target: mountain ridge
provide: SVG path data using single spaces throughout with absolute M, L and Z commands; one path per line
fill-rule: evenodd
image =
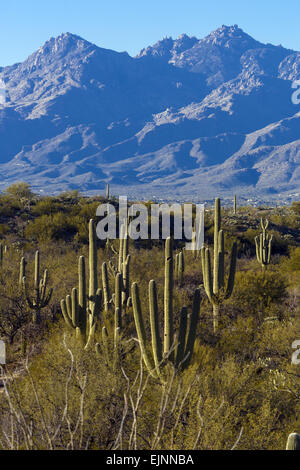
M 175 197 L 211 198 L 213 194 L 226 195 L 236 192 L 248 196 L 256 195 L 265 198 L 300 192 L 300 149 L 298 128 L 299 108 L 291 102 L 292 82 L 300 78 L 300 52 L 256 41 L 236 25 L 222 26 L 202 39 L 181 34 L 177 39 L 166 38 L 142 50 L 134 58 L 126 53 L 101 48 L 72 33 L 64 33 L 48 41 L 22 63 L 0 68 L 0 81 L 6 88 L 6 103 L 0 106 L 0 161 L 1 189 L 16 180 L 27 180 L 37 190 L 54 193 L 69 188 L 86 192 L 103 190 L 108 181 L 116 191 L 131 195 L 159 196 L 167 192 Z

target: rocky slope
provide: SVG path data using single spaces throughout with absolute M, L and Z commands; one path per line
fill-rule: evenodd
M 102 192 L 106 182 L 110 182 L 114 193 L 140 197 L 167 197 L 206 199 L 217 195 L 228 196 L 235 192 L 248 197 L 258 196 L 267 198 L 300 193 L 300 105 L 292 104 L 292 83 L 300 78 L 300 53 L 270 44 L 265 45 L 250 37 L 236 26 L 223 26 L 203 39 L 181 35 L 178 39 L 166 38 L 141 52 L 135 57 L 100 48 L 75 35 L 67 33 L 50 40 L 22 63 L 0 68 L 0 82 L 6 91 L 6 101 L 0 105 L 0 172 L 2 188 L 14 181 L 23 180 L 30 182 L 36 190 L 53 193 L 69 188 L 89 192 Z

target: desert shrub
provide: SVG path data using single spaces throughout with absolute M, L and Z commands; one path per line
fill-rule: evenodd
M 28 238 L 40 241 L 46 241 L 56 239 L 67 239 L 73 236 L 76 232 L 76 226 L 70 217 L 61 212 L 59 212 L 52 215 L 43 215 L 37 218 L 29 223 L 25 230 L 25 236 Z
M 6 187 L 6 193 L 11 196 L 15 197 L 16 199 L 20 200 L 23 198 L 27 199 L 31 199 L 33 196 L 30 185 L 28 183 L 24 182 L 16 182 L 8 187 L 7 189 Z
M 79 191 L 77 190 L 68 190 L 63 192 L 57 196 L 59 200 L 70 203 L 76 203 L 80 199 L 81 195 Z
M 21 209 L 21 205 L 19 201 L 15 198 L 12 197 L 8 195 L 1 195 L 0 198 L 0 216 L 5 217 L 13 217 L 16 213 L 18 211 Z
M 238 305 L 240 309 L 249 314 L 258 312 L 263 313 L 264 310 L 272 304 L 281 304 L 287 296 L 287 283 L 285 277 L 281 275 L 278 271 L 264 270 L 266 271 L 248 271 L 238 272 L 236 276 L 235 286 L 232 301 Z
M 39 216 L 44 215 L 51 215 L 64 210 L 64 205 L 54 200 L 50 197 L 47 197 L 42 200 L 38 201 L 34 207 L 32 209 L 32 214 Z

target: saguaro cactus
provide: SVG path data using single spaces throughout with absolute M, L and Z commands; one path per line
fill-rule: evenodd
M 262 232 L 259 237 L 255 237 L 256 251 L 257 259 L 258 261 L 261 265 L 264 270 L 268 264 L 270 264 L 271 253 L 273 236 L 271 234 L 271 236 L 267 233 L 267 229 L 269 225 L 269 221 L 267 219 L 264 224 L 263 219 L 261 219 L 260 224 L 261 224 Z
M 181 285 L 183 281 L 184 272 L 185 268 L 184 259 L 184 254 L 182 250 L 181 252 L 176 255 L 175 262 L 175 271 L 176 277 L 178 281 L 179 285 Z
M 191 358 L 196 334 L 196 329 L 199 316 L 200 306 L 200 291 L 196 290 L 194 296 L 193 308 L 188 330 L 187 325 L 187 309 L 184 307 L 181 312 L 181 319 L 179 329 L 178 342 L 175 346 L 173 315 L 173 260 L 172 239 L 168 238 L 165 245 L 165 273 L 164 296 L 164 336 L 162 342 L 159 331 L 159 319 L 156 282 L 152 279 L 149 284 L 149 304 L 152 345 L 152 354 L 149 353 L 147 347 L 146 334 L 142 312 L 139 291 L 138 283 L 132 283 L 132 298 L 134 317 L 137 332 L 144 361 L 151 374 L 156 377 L 161 374 L 161 369 L 167 358 L 171 362 L 178 368 L 183 362 L 183 367 L 187 366 Z
M 29 294 L 25 276 L 23 276 L 23 286 L 27 302 L 30 309 L 34 311 L 33 316 L 33 323 L 39 323 L 41 318 L 40 315 L 41 310 L 49 304 L 53 291 L 52 287 L 47 293 L 48 274 L 48 270 L 46 268 L 44 272 L 43 278 L 40 278 L 40 258 L 39 251 L 36 251 L 35 258 L 34 284 L 34 296 L 31 298 Z
M 169 354 L 173 341 L 174 332 L 173 327 L 173 245 L 171 237 L 167 237 L 165 245 L 165 267 L 164 290 L 164 319 L 165 323 L 164 338 L 164 354 Z M 171 360 L 173 357 L 173 351 L 171 354 Z
M 22 289 L 23 285 L 23 278 L 25 277 L 26 273 L 26 261 L 24 257 L 22 257 L 20 262 L 19 279 L 19 288 Z
M 286 446 L 286 450 L 300 450 L 300 435 L 296 433 L 291 433 L 288 438 Z
M 129 237 L 128 233 L 127 222 L 121 226 L 119 242 L 119 251 L 115 250 L 111 244 L 112 251 L 118 256 L 118 267 L 115 267 L 113 263 L 110 260 L 109 266 L 111 274 L 116 277 L 118 273 L 122 274 L 122 305 L 126 306 L 129 298 L 130 292 L 130 260 L 131 258 L 129 252 Z
M 237 213 L 237 197 L 235 193 L 234 198 L 234 215 L 238 214 Z
M 203 277 L 204 287 L 209 300 L 213 307 L 213 322 L 214 332 L 218 330 L 220 304 L 231 296 L 234 286 L 236 268 L 237 250 L 237 243 L 235 242 L 232 247 L 230 261 L 230 268 L 227 283 L 225 288 L 225 263 L 224 234 L 222 229 L 221 231 L 221 209 L 220 200 L 218 197 L 215 202 L 214 238 L 214 262 L 213 273 L 212 273 L 210 253 L 209 248 L 202 248 L 201 252 Z
M 68 326 L 76 330 L 76 337 L 80 338 L 81 344 L 86 348 L 88 348 L 93 339 L 96 325 L 96 319 L 100 314 L 102 303 L 102 290 L 98 289 L 97 270 L 97 256 L 96 235 L 95 224 L 93 220 L 90 220 L 89 227 L 89 281 L 88 298 L 87 296 L 86 273 L 85 259 L 83 255 L 79 258 L 78 271 L 78 290 L 74 288 L 71 296 L 69 295 L 61 301 L 61 307 L 64 318 Z

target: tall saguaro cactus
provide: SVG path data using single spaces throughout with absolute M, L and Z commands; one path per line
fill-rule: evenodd
M 221 229 L 221 209 L 220 200 L 218 197 L 215 202 L 214 238 L 214 254 L 213 273 L 212 270 L 210 252 L 209 248 L 202 248 L 201 252 L 203 277 L 204 287 L 208 298 L 213 307 L 213 322 L 214 332 L 217 332 L 219 321 L 219 312 L 220 304 L 231 296 L 234 286 L 236 268 L 237 250 L 237 242 L 233 244 L 231 252 L 229 273 L 226 287 L 225 284 L 225 260 L 224 237 L 224 233 Z
M 39 251 L 36 251 L 35 258 L 34 283 L 34 296 L 30 297 L 26 281 L 26 277 L 23 275 L 23 286 L 28 306 L 33 312 L 33 321 L 36 325 L 40 322 L 41 318 L 40 311 L 49 304 L 53 291 L 52 287 L 47 293 L 48 275 L 48 271 L 49 270 L 45 269 L 44 274 L 42 278 L 40 276 L 40 256 Z M 22 263 L 21 266 L 22 269 Z
M 89 282 L 88 297 L 87 294 L 86 271 L 85 259 L 83 255 L 79 258 L 78 271 L 78 288 L 73 288 L 71 297 L 70 295 L 61 301 L 61 308 L 63 316 L 68 326 L 76 330 L 76 335 L 80 340 L 82 345 L 86 348 L 88 348 L 93 339 L 96 325 L 96 318 L 100 314 L 102 303 L 102 290 L 98 289 L 97 270 L 97 254 L 96 237 L 95 224 L 92 219 L 89 224 Z
M 237 197 L 235 193 L 234 198 L 234 215 L 238 214 L 237 213 Z
M 165 245 L 165 269 L 164 292 L 164 319 L 165 323 L 164 340 L 164 354 L 168 354 L 171 348 L 173 341 L 174 332 L 173 327 L 173 245 L 171 237 L 167 237 Z M 171 353 L 171 360 L 173 356 L 173 353 Z
M 179 285 L 181 285 L 183 281 L 184 272 L 185 268 L 184 259 L 184 254 L 182 250 L 181 252 L 176 255 L 175 260 L 175 271 L 176 277 L 178 281 Z
M 264 224 L 264 222 L 262 218 L 260 222 L 260 223 L 262 230 L 262 232 L 259 237 L 255 237 L 256 251 L 257 259 L 258 261 L 261 265 L 264 270 L 268 264 L 270 264 L 272 245 L 273 236 L 268 234 L 267 231 L 269 225 L 269 221 L 267 219 Z
M 119 272 L 122 276 L 122 304 L 126 307 L 130 294 L 130 260 L 131 258 L 129 252 L 129 239 L 127 223 L 126 221 L 121 227 L 119 242 L 119 251 L 115 250 L 113 246 L 111 246 L 112 250 L 118 257 L 118 267 L 115 267 L 111 261 L 109 264 L 110 271 L 115 279 Z
M 160 376 L 162 367 L 166 359 L 172 362 L 177 368 L 180 366 L 185 367 L 189 364 L 193 351 L 200 308 L 200 290 L 195 290 L 192 313 L 188 327 L 187 307 L 182 308 L 177 342 L 177 346 L 174 342 L 173 301 L 173 260 L 172 239 L 168 238 L 165 245 L 165 273 L 164 296 L 164 326 L 163 341 L 160 336 L 158 304 L 156 282 L 152 279 L 149 284 L 149 305 L 151 332 L 152 355 L 148 350 L 147 346 L 146 333 L 141 306 L 139 290 L 137 283 L 132 283 L 132 298 L 134 317 L 137 332 L 144 361 L 151 374 L 156 377 Z
M 79 259 L 78 270 L 78 288 L 73 288 L 71 296 L 67 295 L 66 299 L 61 300 L 61 308 L 64 319 L 68 326 L 76 331 L 76 336 L 80 341 L 83 347 L 87 348 L 91 341 L 92 341 L 95 330 L 95 320 L 96 314 L 100 311 L 102 299 L 102 290 L 98 288 L 92 305 L 91 306 L 92 310 L 88 307 L 87 302 L 86 279 L 86 274 L 85 259 L 82 255 Z

